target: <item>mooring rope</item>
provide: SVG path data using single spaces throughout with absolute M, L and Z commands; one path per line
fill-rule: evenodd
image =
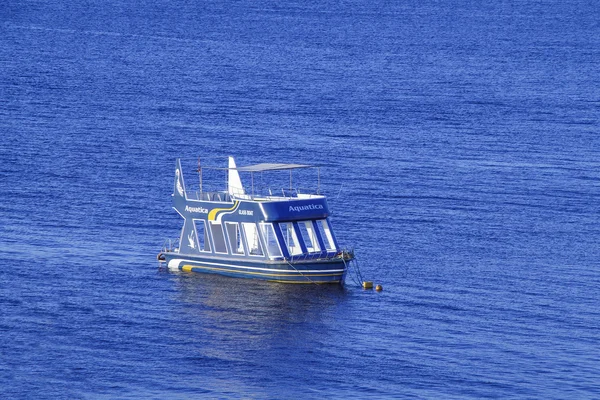
M 345 259 L 343 252 L 340 258 L 344 262 L 344 267 L 349 274 L 354 283 L 359 287 L 362 287 L 361 283 L 363 280 L 362 274 L 359 268 L 357 258 L 352 258 L 348 263 Z M 318 285 L 318 283 L 314 281 L 309 277 L 296 268 L 287 258 L 284 258 L 288 265 L 293 268 L 296 272 L 313 284 Z M 351 265 L 354 272 L 354 276 L 351 270 Z
M 355 265 L 354 266 L 356 272 L 359 279 L 359 282 L 364 282 L 364 279 L 361 272 L 359 266 L 358 261 L 355 257 L 353 260 Z
M 359 287 L 362 287 L 361 282 L 363 282 L 363 278 L 359 268 L 357 259 L 355 258 L 354 258 L 348 262 L 345 261 L 343 254 L 341 258 L 344 263 L 344 265 L 353 282 Z M 352 272 L 350 266 L 354 271 L 354 275 Z
M 310 282 L 316 285 L 318 285 L 318 283 L 317 283 L 312 280 L 307 276 L 305 275 L 295 267 L 294 266 L 294 265 L 289 262 L 287 258 L 285 259 L 288 264 L 289 265 L 297 272 L 302 276 L 308 280 Z
M 351 278 L 357 286 L 361 286 L 360 285 L 356 280 L 350 271 L 349 264 L 350 263 L 346 263 L 346 262 L 342 256 L 342 260 L 344 264 L 345 270 L 346 268 L 347 273 L 349 273 Z

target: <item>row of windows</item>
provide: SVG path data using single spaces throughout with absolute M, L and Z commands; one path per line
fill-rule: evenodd
M 270 258 L 282 257 L 282 252 L 275 233 L 273 223 L 249 223 L 225 222 L 225 229 L 232 253 L 238 255 L 246 255 L 242 234 L 246 240 L 248 254 L 256 256 L 264 256 L 263 243 Z M 298 222 L 299 231 L 295 229 L 293 222 L 279 223 L 278 225 L 282 233 L 286 247 L 291 256 L 303 254 L 300 243 L 301 239 L 308 253 L 320 253 L 323 246 L 319 242 L 316 230 L 318 230 L 322 239 L 326 251 L 335 251 L 335 244 L 332 233 L 326 220 L 318 220 L 314 221 L 302 221 Z M 211 252 L 213 247 L 216 253 L 228 253 L 226 242 L 225 233 L 221 224 L 210 222 L 209 226 L 212 234 L 212 243 L 209 237 L 204 220 L 195 220 L 195 224 L 197 233 L 199 250 Z

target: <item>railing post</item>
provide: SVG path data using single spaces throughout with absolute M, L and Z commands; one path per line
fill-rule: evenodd
M 320 194 L 320 167 L 317 167 L 318 181 L 317 194 Z

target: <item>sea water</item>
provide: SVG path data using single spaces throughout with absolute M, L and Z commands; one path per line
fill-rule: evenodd
M 600 123 L 600 9 L 595 1 L 315 1 L 38 1 L 7 0 L 0 7 L 0 250 L 0 394 L 2 398 L 487 398 L 600 398 Z M 183 221 L 171 207 L 175 159 L 183 156 L 187 184 L 199 186 L 196 164 L 225 166 L 229 154 L 241 165 L 263 162 L 294 162 L 320 165 L 321 190 L 330 196 L 331 221 L 341 245 L 355 249 L 363 277 L 383 286 L 382 293 L 359 288 L 350 274 L 344 286 L 286 285 L 208 275 L 168 272 L 155 261 L 164 239 L 178 237 Z M 211 184 L 225 186 L 225 175 L 216 174 Z

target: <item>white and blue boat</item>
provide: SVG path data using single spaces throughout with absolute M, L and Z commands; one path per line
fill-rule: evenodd
M 269 171 L 290 171 L 290 185 L 293 170 L 301 168 L 319 168 L 310 165 L 265 163 L 237 168 L 234 159 L 230 156 L 227 171 L 227 190 L 202 192 L 202 183 L 198 191 L 186 191 L 180 159 L 176 163 L 173 199 L 173 207 L 185 221 L 179 239 L 164 246 L 158 256 L 159 261 L 167 263 L 169 270 L 220 274 L 233 277 L 250 278 L 289 283 L 343 283 L 349 262 L 355 258 L 353 252 L 340 248 L 332 229 L 326 197 L 317 188 L 316 193 L 301 193 L 297 190 L 288 189 L 275 192 L 257 193 L 254 187 L 254 174 Z M 251 189 L 244 189 L 239 172 L 251 173 L 252 181 Z M 202 181 L 202 169 L 199 165 L 198 172 Z

